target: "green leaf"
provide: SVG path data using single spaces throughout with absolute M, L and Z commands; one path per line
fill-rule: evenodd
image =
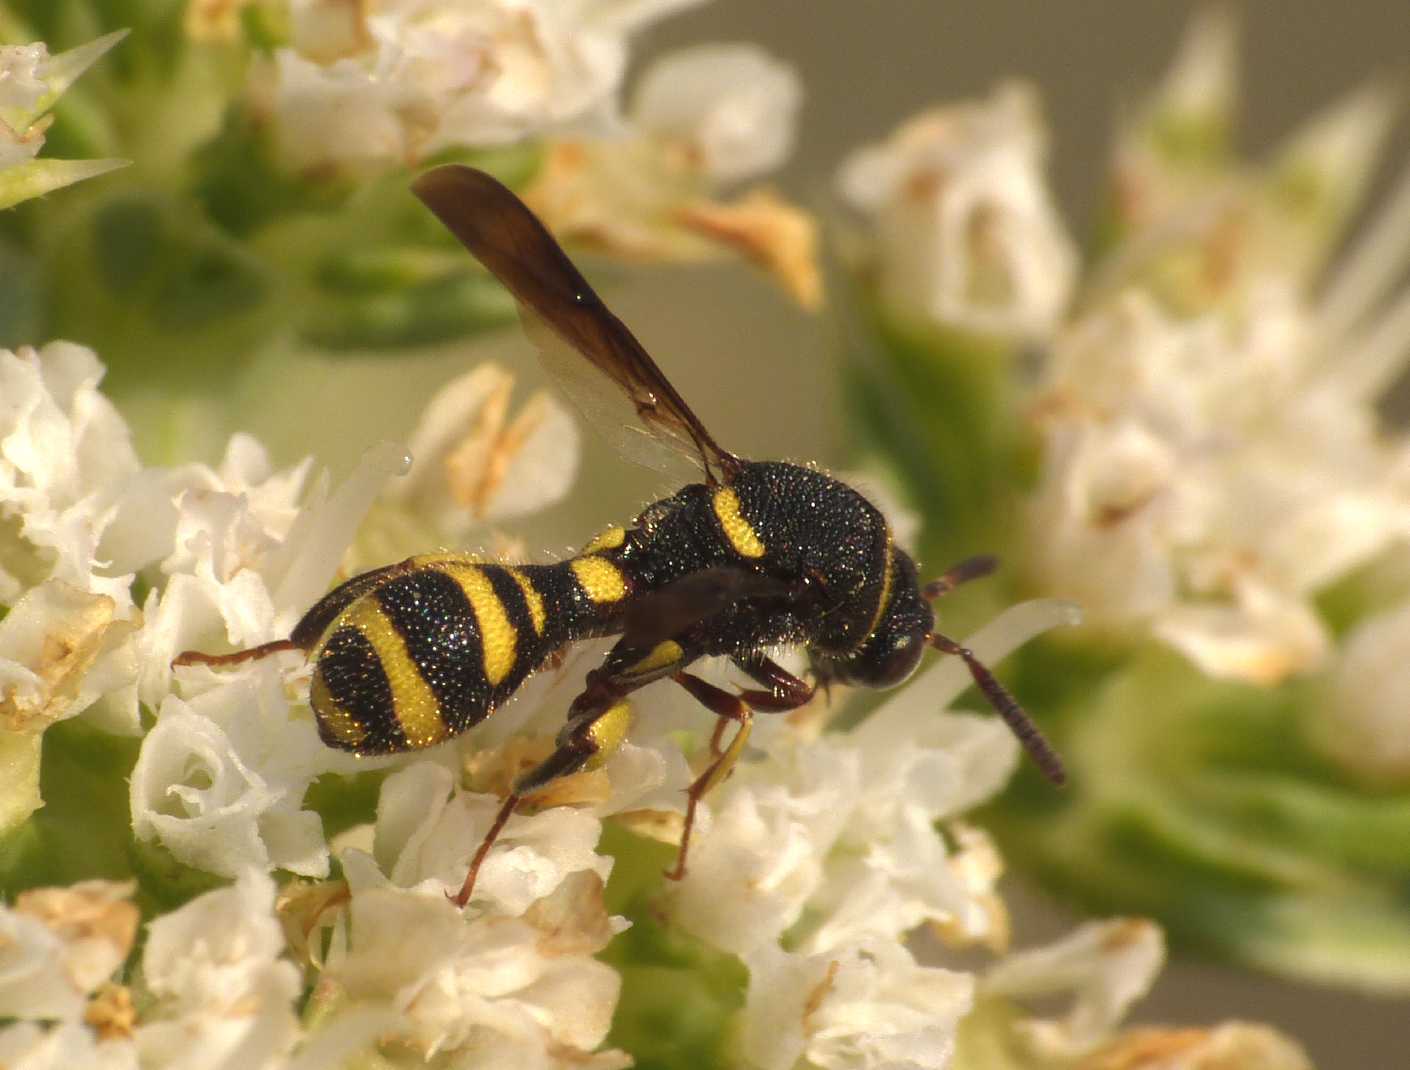
M 675 848 L 628 833 L 608 822 L 600 849 L 614 857 L 614 868 L 607 890 L 607 909 L 630 917 L 633 927 L 616 937 L 600 957 L 619 971 L 623 987 L 607 1044 L 631 1052 L 638 1070 L 727 1070 L 738 1064 L 732 1056 L 734 1018 L 743 1005 L 749 975 L 737 957 L 716 950 L 662 921 L 653 903 L 662 894 L 663 873 L 674 857 Z
M 1348 780 L 1302 740 L 1297 726 L 1316 697 L 1314 688 L 1291 685 L 1270 689 L 1209 679 L 1175 654 L 1151 646 L 1086 694 L 1069 690 L 1055 715 L 1017 688 L 1067 761 L 1072 781 L 1062 794 L 1029 789 L 1001 798 L 986 814 L 1011 861 L 1033 868 L 1049 885 L 1098 912 L 1151 915 L 1166 927 L 1173 939 L 1253 965 L 1309 980 L 1405 994 L 1410 982 L 1410 792 L 1372 793 Z
M 128 852 L 132 843 L 128 780 L 141 741 L 97 731 L 78 718 L 56 724 L 43 733 L 39 769 L 39 788 L 44 804 L 28 821 L 10 830 L 0 851 L 0 896 L 10 900 L 17 892 L 33 887 L 69 884 L 90 878 L 123 879 L 133 875 Z
M 168 393 L 187 391 L 206 396 L 227 389 L 230 375 L 254 356 L 277 327 L 281 308 L 274 299 L 281 292 L 275 271 L 238 242 L 234 242 L 178 200 L 151 193 L 123 192 L 91 204 L 46 238 L 49 302 L 47 333 L 96 346 L 110 369 L 105 388 L 117 395 L 142 385 L 156 386 Z
M 1018 420 L 1012 366 L 1017 355 L 1010 345 L 993 338 L 906 321 L 874 304 L 865 311 L 876 361 L 853 360 L 847 368 L 847 394 L 864 455 L 875 454 L 894 470 L 927 523 L 921 556 L 936 562 L 954 561 L 981 551 L 1003 550 L 1024 469 L 1025 432 Z

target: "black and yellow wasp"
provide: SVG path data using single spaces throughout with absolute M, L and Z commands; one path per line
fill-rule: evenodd
M 589 363 L 625 393 L 641 425 L 697 461 L 704 478 L 645 508 L 628 527 L 610 527 L 575 556 L 555 564 L 510 566 L 455 553 L 418 556 L 348 579 L 311 608 L 286 639 L 227 655 L 182 654 L 178 663 L 228 664 L 283 650 L 301 650 L 315 663 L 309 700 L 326 744 L 367 756 L 435 746 L 480 722 L 567 644 L 594 637 L 619 637 L 568 709 L 552 754 L 518 778 L 474 857 L 455 903 L 468 903 L 481 862 L 523 797 L 566 775 L 596 766 L 622 742 L 631 721 L 628 695 L 645 685 L 669 677 L 737 731 L 726 748 L 715 732 L 711 762 L 689 788 L 685 828 L 673 877 L 684 875 L 689 835 L 698 800 L 727 775 L 745 747 L 753 713 L 792 710 L 808 702 L 820 681 L 887 688 L 908 678 L 928 646 L 964 659 L 977 685 L 1052 781 L 1064 779 L 1058 758 L 1017 703 L 968 649 L 936 631 L 931 602 L 957 583 L 990 571 L 992 558 L 972 558 L 924 587 L 880 512 L 856 490 L 814 469 L 790 463 L 747 461 L 721 448 L 623 323 L 606 307 L 530 209 L 497 180 L 472 168 L 448 164 L 417 178 L 413 192 L 518 300 L 526 325 L 545 353 Z M 732 693 L 689 670 L 704 656 L 727 657 L 759 687 Z M 810 660 L 812 683 L 785 671 L 765 653 L 779 646 L 801 646 Z

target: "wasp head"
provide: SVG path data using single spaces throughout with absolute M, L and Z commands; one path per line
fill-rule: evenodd
M 844 655 L 825 659 L 818 667 L 822 676 L 844 683 L 874 688 L 888 688 L 904 682 L 915 670 L 928 645 L 934 625 L 934 612 L 919 588 L 915 564 L 907 554 L 899 550 L 892 550 L 890 583 L 872 629 L 855 649 Z

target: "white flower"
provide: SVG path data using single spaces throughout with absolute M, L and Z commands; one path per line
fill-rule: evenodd
M 1307 725 L 1311 737 L 1335 760 L 1373 784 L 1402 785 L 1410 780 L 1410 720 L 1406 716 L 1410 698 L 1410 606 L 1400 606 L 1362 620 L 1347 637 L 1323 679 L 1318 699 L 1311 704 Z
M 336 0 L 295 0 L 293 48 L 279 49 L 271 108 L 281 149 L 292 165 L 303 168 L 339 162 L 412 162 L 446 147 L 489 145 L 528 137 L 575 122 L 610 120 L 625 66 L 629 33 L 693 0 L 642 0 L 630 5 L 595 5 L 582 0 L 487 0 L 458 4 L 443 0 L 396 0 L 370 15 Z
M 104 370 L 91 350 L 67 342 L 53 342 L 40 349 L 0 350 L 0 602 L 11 605 L 23 589 L 51 577 L 76 588 L 113 598 L 117 617 L 126 617 L 131 609 L 131 574 L 110 575 L 98 555 L 99 540 L 112 518 L 113 490 L 139 470 L 129 432 L 111 403 L 97 391 Z
M 157 564 L 169 577 L 164 587 L 150 593 L 143 607 L 145 622 L 137 641 L 143 657 L 142 698 L 156 707 L 172 685 L 171 659 L 186 649 L 206 648 L 220 633 L 238 649 L 285 636 L 328 587 L 357 528 L 386 479 L 405 470 L 405 449 L 387 444 L 369 450 L 348 480 L 331 495 L 323 478 L 307 493 L 301 493 L 309 465 L 305 462 L 283 473 L 272 472 L 263 448 L 245 436 L 234 436 L 219 470 L 197 465 L 172 470 L 144 472 L 127 498 L 114 526 L 114 549 L 139 565 Z M 229 677 L 201 670 L 182 674 L 185 679 L 212 682 Z
M 1033 1018 L 1022 1024 L 1021 1033 L 1042 1058 L 1066 1059 L 1081 1055 L 1107 1038 L 1132 1004 L 1146 994 L 1162 966 L 1165 954 L 1163 935 L 1154 924 L 1137 918 L 1087 923 L 1054 944 L 1011 954 L 989 969 L 982 982 L 983 994 L 1022 999 L 1072 993 L 1071 1009 L 1060 1019 Z
M 772 946 L 749 956 L 750 994 L 744 1013 L 741 1049 L 749 1064 L 767 1070 L 790 1070 L 801 1062 L 829 1070 L 941 1070 L 949 1064 L 959 1020 L 970 1010 L 974 980 L 967 974 L 917 964 L 903 946 L 889 939 L 847 945 L 816 955 L 790 954 Z
M 109 595 L 88 593 L 52 579 L 20 596 L 0 623 L 0 723 L 11 732 L 41 731 L 50 724 L 82 712 L 103 696 L 109 696 L 121 727 L 135 732 L 137 664 L 131 637 L 135 624 L 115 619 L 115 602 Z
M 130 1041 L 123 1039 L 97 1039 L 92 1031 L 79 1022 L 64 1021 L 47 1029 L 33 1022 L 21 1021 L 0 1029 L 0 1065 L 12 1070 L 139 1070 L 137 1051 Z
M 737 255 L 770 273 L 803 307 L 816 308 L 823 297 L 814 219 L 767 188 L 753 187 L 730 201 L 718 199 L 718 188 L 778 167 L 791 149 L 801 89 L 792 70 L 756 48 L 741 45 L 700 47 L 665 57 L 646 72 L 638 86 L 623 128 L 612 138 L 560 140 L 547 146 L 541 167 L 524 193 L 525 200 L 558 237 L 629 260 L 695 261 Z
M 514 376 L 494 363 L 485 363 L 446 384 L 429 403 L 408 445 L 414 461 L 409 477 L 394 483 L 385 497 L 402 508 L 424 514 L 445 538 L 461 539 L 472 526 L 507 521 L 544 508 L 562 498 L 576 478 L 580 442 L 575 422 L 564 406 L 542 389 L 533 393 L 512 421 L 507 419 Z
M 883 143 L 859 150 L 844 165 L 838 178 L 843 197 L 871 223 L 868 258 L 883 298 L 901 309 L 949 326 L 1004 335 L 1028 336 L 1045 332 L 1064 311 L 1075 280 L 1077 254 L 1054 209 L 1042 173 L 1045 148 L 1033 93 L 1024 86 L 1002 86 L 987 102 L 935 109 L 906 122 Z
M 471 857 L 482 841 L 501 803 L 495 796 L 467 793 L 452 796 L 452 773 L 431 762 L 419 762 L 387 777 L 380 797 L 373 853 L 388 879 L 401 886 L 450 893 L 459 889 Z M 585 810 L 559 805 L 534 814 L 512 816 L 484 864 L 476 885 L 476 904 L 512 916 L 522 915 L 532 904 L 555 892 L 574 873 L 591 871 L 604 881 L 610 871 L 610 861 L 594 853 L 601 829 L 599 819 Z M 363 863 L 344 860 L 355 890 Z
M 142 977 L 153 1004 L 143 1015 L 135 1038 L 144 1066 L 238 1070 L 269 1065 L 292 1048 L 300 1032 L 293 1004 L 302 989 L 297 969 L 280 958 L 285 943 L 274 911 L 275 884 L 265 874 L 247 870 L 232 886 L 205 894 L 151 922 L 142 961 Z
M 111 404 L 96 391 L 104 370 L 90 349 L 58 341 L 40 349 L 0 350 L 0 604 L 10 609 L 0 626 L 0 720 L 9 731 L 2 740 L 9 771 L 0 794 L 0 812 L 9 828 L 41 805 L 38 781 L 39 733 L 55 722 L 94 708 L 114 731 L 137 731 L 135 613 L 129 589 L 134 577 L 103 559 L 99 543 L 113 519 L 122 489 L 139 468 L 127 429 Z
M 862 939 L 895 939 L 929 920 L 964 940 L 1000 939 L 991 886 L 999 874 L 951 853 L 934 826 L 983 800 L 999 789 L 1015 767 L 1018 745 L 997 719 L 941 712 L 972 683 L 959 659 L 938 660 L 854 730 L 807 741 L 778 727 L 761 762 L 745 762 L 709 802 L 710 821 L 700 824 L 692 844 L 688 874 L 671 897 L 671 919 L 712 944 L 745 956 L 789 932 L 792 943 L 806 951 L 820 953 Z M 1072 607 L 1054 603 L 1028 603 L 1008 611 L 968 641 L 979 657 L 992 665 L 1035 634 L 1073 620 Z
M 171 697 L 162 705 L 156 726 L 147 734 L 132 774 L 130 792 L 134 835 L 141 841 L 159 840 L 180 862 L 231 877 L 253 866 L 263 870 L 278 866 L 304 875 L 319 876 L 327 872 L 328 854 L 318 814 L 300 809 L 302 792 L 311 775 L 293 781 L 293 786 L 273 784 L 244 762 L 216 721 L 199 714 L 179 699 Z
M 1212 6 L 1195 16 L 1162 84 L 1132 114 L 1118 138 L 1113 161 L 1111 220 L 1121 237 L 1107 263 L 1100 265 L 1092 290 L 1099 292 L 1126 284 L 1134 274 L 1175 301 L 1203 301 L 1233 291 L 1265 272 L 1304 284 L 1321 268 L 1375 170 L 1376 158 L 1398 109 L 1394 86 L 1372 83 L 1351 93 L 1305 123 L 1266 164 L 1254 169 L 1230 158 L 1237 89 L 1237 24 L 1230 11 Z
M 0 905 L 0 1017 L 78 1020 L 90 995 L 120 967 L 131 948 L 138 920 L 137 908 L 128 900 L 133 886 L 90 880 L 67 888 L 42 888 L 19 894 L 13 907 Z
M 730 183 L 776 169 L 789 156 L 792 146 L 796 116 L 802 98 L 801 81 L 792 70 L 753 45 L 705 45 L 670 54 L 650 65 L 637 85 L 629 111 L 630 122 L 637 132 L 666 140 L 688 153 L 711 180 Z
M 688 873 L 672 896 L 672 920 L 709 943 L 741 955 L 772 944 L 795 922 L 822 882 L 824 861 L 848 813 L 844 800 L 852 799 L 861 788 L 859 756 L 842 747 L 823 744 L 795 749 L 777 740 L 765 769 L 741 768 L 732 782 L 710 801 L 710 821 L 697 823 L 691 848 Z
M 349 875 L 353 890 L 346 916 L 336 933 L 323 979 L 342 987 L 352 999 L 374 1006 L 390 1004 L 398 1015 L 396 1027 L 383 1033 L 415 1048 L 423 1058 L 449 1054 L 475 1064 L 554 1067 L 585 1064 L 595 1070 L 613 1070 L 630 1064 L 620 1052 L 591 1053 L 605 1040 L 620 983 L 615 971 L 592 958 L 614 932 L 602 906 L 600 878 L 581 872 L 516 918 L 489 912 L 467 921 L 437 886 L 414 891 L 395 887 L 380 878 L 365 856 L 351 855 Z
M 1237 1021 L 1230 1021 L 1208 1028 L 1134 1028 L 1127 1030 L 1092 1054 L 1086 1064 L 1095 1067 L 1119 1067 L 1123 1070 L 1222 1070 L 1226 1068 L 1246 1068 L 1255 1070 L 1312 1070 L 1313 1064 L 1301 1045 L 1266 1025 Z
M 0 47 L 0 209 L 124 165 L 124 160 L 65 161 L 35 159 L 44 143 L 44 133 L 49 123 L 47 113 L 66 89 L 94 62 L 127 34 L 123 29 L 51 58 L 43 42 Z
M 1319 664 L 1329 641 L 1309 602 L 1315 592 L 1410 534 L 1404 446 L 1385 442 L 1370 406 L 1324 374 L 1306 315 L 1284 289 L 1271 287 L 1238 319 L 1211 314 L 1193 320 L 1172 318 L 1139 292 L 1097 307 L 1056 341 L 1035 413 L 1046 438 L 1041 477 L 1030 507 L 1030 567 L 1044 589 L 1081 600 L 1093 625 L 1112 632 L 1140 624 L 1187 655 L 1207 673 L 1269 683 Z

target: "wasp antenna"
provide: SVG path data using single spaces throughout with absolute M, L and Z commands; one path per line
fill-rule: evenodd
M 995 555 L 985 554 L 968 558 L 954 565 L 939 577 L 927 584 L 922 590 L 923 597 L 928 601 L 933 601 L 948 593 L 961 584 L 992 574 L 997 569 L 999 562 Z
M 227 654 L 214 655 L 192 650 L 181 653 L 171 663 L 172 667 L 199 664 L 214 666 L 226 666 L 259 659 L 279 652 L 304 649 L 291 639 L 283 639 Z
M 995 710 L 1002 718 L 1046 778 L 1057 786 L 1066 782 L 1066 773 L 1060 757 L 1036 725 L 1013 696 L 976 657 L 968 648 L 941 634 L 933 633 L 928 640 L 933 647 L 944 653 L 959 656 L 965 663 L 978 687 Z

